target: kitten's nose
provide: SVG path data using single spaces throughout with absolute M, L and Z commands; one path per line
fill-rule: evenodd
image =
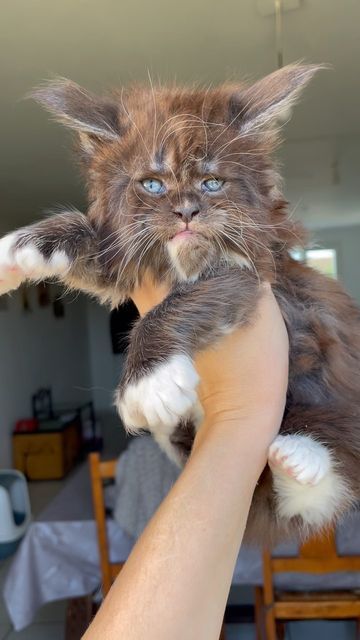
M 174 211 L 175 215 L 176 215 L 181 218 L 184 222 L 188 222 L 192 220 L 192 218 L 199 214 L 199 209 L 197 205 L 193 204 L 190 204 L 186 206 L 180 206 L 175 210 Z

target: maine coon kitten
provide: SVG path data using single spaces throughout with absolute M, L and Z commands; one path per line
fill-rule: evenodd
M 360 427 L 360 312 L 338 284 L 292 259 L 289 251 L 303 241 L 303 230 L 288 218 L 278 176 L 270 156 L 278 140 L 277 122 L 282 110 L 292 104 L 317 67 L 292 64 L 249 86 L 227 85 L 212 89 L 134 87 L 104 98 L 97 98 L 68 80 L 55 81 L 35 91 L 34 97 L 78 133 L 79 151 L 88 179 L 89 208 L 86 216 L 76 211 L 64 212 L 5 236 L 0 242 L 0 293 L 16 288 L 26 279 L 35 280 L 54 276 L 73 288 L 88 291 L 114 307 L 129 296 L 148 270 L 156 282 L 170 282 L 171 295 L 137 323 L 133 330 L 125 373 L 115 400 L 126 425 L 133 432 L 147 427 L 168 454 L 180 462 L 188 454 L 201 414 L 196 392 L 198 377 L 192 361 L 195 353 L 210 346 L 235 327 L 250 321 L 258 299 L 260 281 L 270 280 L 290 336 L 290 368 L 287 404 L 281 431 L 269 450 L 269 466 L 264 470 L 254 495 L 247 528 L 248 541 L 275 540 L 286 535 L 301 536 L 325 525 L 342 515 L 359 498 Z

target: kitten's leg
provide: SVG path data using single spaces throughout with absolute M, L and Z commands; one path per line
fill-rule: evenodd
M 287 521 L 296 516 L 300 516 L 306 525 L 320 527 L 330 522 L 339 511 L 351 501 L 351 493 L 348 485 L 337 467 L 334 455 L 329 447 L 309 435 L 297 433 L 289 435 L 279 435 L 270 446 L 268 460 L 273 476 L 273 486 L 276 496 L 276 502 L 278 515 Z M 326 438 L 326 429 L 324 429 L 324 438 Z
M 0 294 L 16 289 L 24 281 L 39 281 L 46 278 L 55 277 L 72 287 L 92 290 L 96 280 L 96 241 L 95 232 L 86 216 L 78 212 L 72 211 L 68 213 L 57 214 L 38 223 L 20 229 L 7 235 L 0 239 Z
M 290 405 L 285 415 L 280 432 L 282 438 L 274 440 L 274 446 L 269 450 L 270 466 L 266 467 L 256 488 L 250 510 L 244 539 L 247 544 L 256 544 L 260 546 L 274 546 L 285 539 L 302 541 L 330 524 L 333 525 L 358 502 L 360 494 L 359 456 L 360 452 L 360 432 L 359 428 L 360 416 L 354 403 L 350 412 L 348 407 L 341 407 L 334 405 L 330 407 L 311 407 Z M 294 478 L 305 472 L 300 478 L 301 482 Z M 305 465 L 303 458 L 307 458 L 309 464 Z M 304 482 L 309 480 L 314 484 L 308 484 Z M 296 476 L 289 475 L 289 471 Z
M 209 278 L 200 279 L 196 283 L 181 285 L 159 305 L 138 322 L 133 331 L 124 375 L 121 386 L 117 393 L 116 402 L 121 416 L 128 429 L 133 431 L 146 427 L 164 439 L 169 438 L 181 418 L 199 421 L 201 413 L 197 400 L 196 387 L 199 379 L 192 360 L 194 353 L 214 344 L 220 338 L 234 328 L 249 321 L 256 307 L 260 291 L 258 279 L 254 274 L 237 268 L 232 268 Z

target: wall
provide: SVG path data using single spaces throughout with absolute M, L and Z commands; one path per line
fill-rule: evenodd
M 280 148 L 279 157 L 282 167 L 282 173 L 285 179 L 285 194 L 290 203 L 289 208 L 293 215 L 301 219 L 307 227 L 314 229 L 353 226 L 360 223 L 360 185 L 359 176 L 360 162 L 359 157 L 360 135 L 350 135 L 288 141 Z
M 92 385 L 92 393 L 94 402 L 98 411 L 105 411 L 112 407 L 114 392 L 121 375 L 123 359 L 122 355 L 113 355 L 110 336 L 110 328 L 109 309 L 92 300 L 87 300 L 87 315 L 89 342 L 89 354 Z
M 92 395 L 98 420 L 100 424 L 106 452 L 113 455 L 122 450 L 126 443 L 126 434 L 113 403 L 114 392 L 120 380 L 124 360 L 122 355 L 113 355 L 110 336 L 110 328 L 109 309 L 88 298 L 87 303 L 87 314 L 89 345 L 89 354 L 92 385 Z
M 325 248 L 333 248 L 337 250 L 338 272 L 339 280 L 343 283 L 348 292 L 354 297 L 356 301 L 360 304 L 360 279 L 359 275 L 360 267 L 359 263 L 360 247 L 360 226 L 350 226 L 348 227 L 341 227 L 330 229 L 322 229 L 312 232 L 313 239 L 316 244 Z M 359 203 L 359 211 L 360 209 L 360 201 Z
M 69 296 L 65 302 L 65 318 L 55 318 L 50 307 L 40 308 L 37 303 L 35 286 L 28 289 L 32 311 L 26 313 L 22 309 L 21 292 L 16 292 L 0 301 L 0 467 L 11 465 L 11 441 L 10 434 L 16 420 L 22 417 L 31 416 L 31 396 L 39 387 L 51 385 L 55 403 L 87 401 L 91 396 L 91 382 L 88 351 L 88 342 L 86 312 L 86 301 L 81 297 Z M 5 303 L 7 309 L 2 309 Z

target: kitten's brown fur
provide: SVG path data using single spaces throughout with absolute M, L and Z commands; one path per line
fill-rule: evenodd
M 168 280 L 173 290 L 168 299 L 138 323 L 134 329 L 123 386 L 141 377 L 174 353 L 190 353 L 212 344 L 232 327 L 250 320 L 259 294 L 258 283 L 269 279 L 282 311 L 290 336 L 290 373 L 287 407 L 281 432 L 311 434 L 332 449 L 339 473 L 347 482 L 347 492 L 337 510 L 337 518 L 359 497 L 360 485 L 358 470 L 360 455 L 360 312 L 338 283 L 293 260 L 288 251 L 304 243 L 304 229 L 288 217 L 280 183 L 271 155 L 279 139 L 275 120 L 281 110 L 293 102 L 301 87 L 314 73 L 315 68 L 293 64 L 250 87 L 227 85 L 208 90 L 169 88 L 135 87 L 104 99 L 95 98 L 69 81 L 58 81 L 34 92 L 36 98 L 79 134 L 79 148 L 88 180 L 89 206 L 87 217 L 76 212 L 60 215 L 21 231 L 15 242 L 18 248 L 34 241 L 46 256 L 59 247 L 71 257 L 71 268 L 63 279 L 69 286 L 84 289 L 115 305 L 129 296 L 149 268 L 155 281 Z M 270 471 L 267 467 L 256 490 L 247 526 L 247 540 L 274 540 L 285 535 L 302 535 L 308 530 L 299 517 L 287 522 L 278 520 Z M 188 207 L 197 213 L 187 221 L 199 235 L 176 250 L 175 258 L 168 253 L 169 242 L 183 226 Z M 167 194 L 155 197 L 146 192 L 140 182 L 145 178 L 160 176 L 167 184 Z M 198 186 L 206 176 L 219 176 L 226 182 L 221 193 L 206 194 Z M 173 444 L 188 451 L 193 432 L 191 424 L 185 433 L 180 426 L 172 437 Z

